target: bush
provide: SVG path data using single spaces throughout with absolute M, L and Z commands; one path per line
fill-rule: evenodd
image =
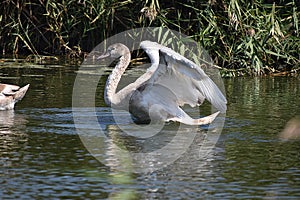
M 147 0 L 143 1 L 131 0 L 108 0 L 104 1 L 94 0 L 62 0 L 58 1 L 48 0 L 7 0 L 1 2 L 0 13 L 0 47 L 4 56 L 8 54 L 63 55 L 70 55 L 81 56 L 83 52 L 87 52 L 106 38 L 116 33 L 134 28 L 152 26 L 160 26 L 168 28 L 184 33 L 201 44 L 212 56 L 216 64 L 223 68 L 224 75 L 231 76 L 250 74 L 257 75 L 287 71 L 299 71 L 299 51 L 300 47 L 299 30 L 299 2 L 294 1 L 263 1 L 237 0 L 208 0 L 171 1 Z

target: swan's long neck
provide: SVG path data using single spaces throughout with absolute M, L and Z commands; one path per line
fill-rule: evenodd
M 104 94 L 105 103 L 110 106 L 118 106 L 121 102 L 123 97 L 120 97 L 116 91 L 118 84 L 119 83 L 122 76 L 129 64 L 131 59 L 130 52 L 128 49 L 128 53 L 121 57 L 110 75 L 107 80 L 105 89 Z

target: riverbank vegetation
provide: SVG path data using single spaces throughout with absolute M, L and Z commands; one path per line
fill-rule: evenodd
M 133 0 L 62 0 L 58 1 L 50 0 L 5 0 L 0 3 L 0 47 L 2 58 L 11 55 L 24 55 L 47 56 L 65 55 L 69 57 L 83 57 L 85 52 L 89 52 L 98 44 L 105 39 L 117 33 L 134 28 L 154 26 L 169 28 L 189 36 L 203 46 L 212 57 L 216 65 L 222 69 L 224 76 L 256 75 L 274 74 L 272 75 L 297 74 L 300 70 L 300 58 L 299 54 L 300 46 L 299 32 L 300 4 L 297 0 L 286 1 L 280 0 L 262 0 L 258 1 L 242 0 L 190 0 L 182 1 L 176 0 L 170 1 L 148 0 L 141 1 Z

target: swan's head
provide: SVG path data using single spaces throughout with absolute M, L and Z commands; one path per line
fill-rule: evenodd
M 107 49 L 105 53 L 98 57 L 98 59 L 102 59 L 108 57 L 115 58 L 119 58 L 127 54 L 130 54 L 130 52 L 128 48 L 123 44 L 119 43 L 115 43 L 117 44 L 110 45 Z

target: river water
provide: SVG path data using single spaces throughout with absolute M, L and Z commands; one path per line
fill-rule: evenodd
M 117 126 L 110 108 L 106 107 L 103 101 L 103 87 L 107 76 L 100 77 L 96 92 L 95 103 L 95 112 L 99 125 L 95 127 L 93 123 L 80 124 L 87 130 L 97 133 L 99 127 L 108 139 L 99 143 L 92 143 L 101 146 L 99 151 L 91 151 L 74 125 L 72 102 L 73 86 L 78 73 L 78 65 L 39 65 L 4 61 L 1 65 L 0 82 L 20 85 L 31 84 L 27 94 L 21 102 L 17 103 L 14 111 L 4 111 L 0 113 L 0 199 L 148 199 L 300 199 L 300 139 L 280 136 L 288 121 L 300 115 L 300 79 L 295 77 L 285 77 L 237 78 L 223 79 L 228 102 L 228 110 L 225 116 L 218 118 L 225 123 L 209 156 L 203 159 L 199 153 L 201 141 L 205 135 L 214 134 L 211 127 L 181 128 L 177 123 L 167 123 L 157 138 L 148 139 L 125 135 L 127 131 L 136 131 L 135 125 L 123 119 L 124 112 L 114 112 L 114 115 L 121 115 L 123 130 Z M 143 159 L 142 168 L 146 171 L 137 170 L 128 156 L 122 157 L 114 146 L 120 146 L 127 151 L 148 153 L 168 145 L 178 135 L 186 145 L 179 157 L 156 170 L 148 170 L 158 162 L 155 157 Z M 93 115 L 89 107 L 81 114 L 87 119 Z M 168 150 L 170 155 L 184 146 L 174 145 Z M 208 105 L 203 105 L 204 112 L 209 109 Z M 97 73 L 97 69 L 90 68 L 93 73 Z M 136 74 L 134 68 L 128 74 Z M 104 151 L 102 145 L 108 145 Z M 191 133 L 192 141 L 188 140 Z

